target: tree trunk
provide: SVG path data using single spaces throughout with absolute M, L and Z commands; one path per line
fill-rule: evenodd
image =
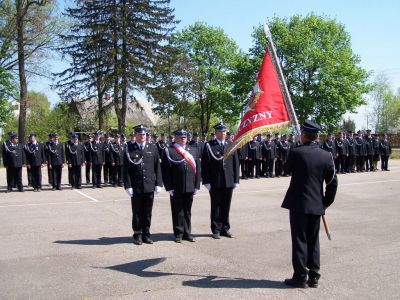
M 103 99 L 103 95 L 101 85 L 101 81 L 98 81 L 98 86 L 97 90 L 98 96 L 98 120 L 99 128 L 97 129 L 102 130 L 104 127 L 104 112 Z
M 113 93 L 113 102 L 116 115 L 118 123 L 118 127 L 119 133 L 121 128 L 121 114 L 119 96 L 119 64 L 118 55 L 119 51 L 118 44 L 118 23 L 117 6 L 117 2 L 114 0 L 112 6 L 113 4 L 113 20 L 112 18 L 113 30 L 112 42 L 113 44 L 113 62 L 114 66 L 113 75 L 114 84 Z
M 20 101 L 19 122 L 19 126 L 18 133 L 20 142 L 24 143 L 26 136 L 27 107 L 28 96 L 27 85 L 25 70 L 25 65 L 24 34 L 24 22 L 25 14 L 24 10 L 23 1 L 18 0 L 16 1 L 17 19 L 17 35 L 18 57 L 19 72 L 20 88 Z

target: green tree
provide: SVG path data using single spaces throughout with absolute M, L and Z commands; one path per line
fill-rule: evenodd
M 400 121 L 400 94 L 395 94 L 392 89 L 389 81 L 385 74 L 379 74 L 375 79 L 374 84 L 374 88 L 370 94 L 371 98 L 371 104 L 372 110 L 369 115 L 372 121 L 375 125 L 375 132 L 391 132 L 395 133 L 399 129 Z
M 356 125 L 354 121 L 355 120 L 353 120 L 349 118 L 347 120 L 343 120 L 343 122 L 341 126 L 341 129 L 345 132 L 351 131 L 354 132 L 356 131 Z
M 276 17 L 268 22 L 276 48 L 278 57 L 284 74 L 296 113 L 300 122 L 311 117 L 328 129 L 337 128 L 345 112 L 354 112 L 357 107 L 366 103 L 362 96 L 371 90 L 371 85 L 367 84 L 368 74 L 360 65 L 360 59 L 351 49 L 351 37 L 342 24 L 332 19 L 311 14 L 304 17 L 297 15 L 289 19 Z M 253 33 L 254 45 L 250 51 L 254 58 L 254 63 L 259 66 L 264 55 L 267 41 L 264 34 L 263 27 L 259 25 Z
M 198 21 L 175 34 L 172 45 L 179 50 L 171 67 L 166 66 L 167 71 L 158 84 L 151 92 L 159 111 L 164 111 L 164 115 L 173 111 L 177 113 L 177 117 L 192 118 L 199 120 L 201 131 L 208 131 L 210 127 L 210 122 L 213 117 L 234 123 L 237 121 L 241 107 L 241 103 L 237 101 L 232 91 L 233 87 L 231 76 L 235 65 L 242 56 L 236 43 L 226 35 L 222 29 L 209 26 Z
M 12 75 L 4 69 L 5 68 L 0 67 L 0 128 L 3 128 L 11 118 L 14 107 L 9 100 L 15 93 L 15 87 L 12 81 Z

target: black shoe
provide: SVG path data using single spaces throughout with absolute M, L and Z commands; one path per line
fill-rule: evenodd
M 38 189 L 34 188 L 33 192 L 37 192 L 37 190 Z
M 232 238 L 234 237 L 229 230 L 227 231 L 220 232 L 222 233 L 220 235 L 225 237 Z
M 8 189 L 4 192 L 9 193 L 13 191 L 10 189 Z
M 183 237 L 184 240 L 191 242 L 195 242 L 197 240 L 192 236 L 186 236 L 188 237 Z
M 142 238 L 139 236 L 135 236 L 134 234 L 133 239 L 133 244 L 138 245 L 142 245 Z
M 292 278 L 290 279 L 286 279 L 284 280 L 284 284 L 286 284 L 286 285 L 298 288 L 304 288 L 308 287 L 306 285 L 306 281 L 299 281 L 295 280 Z
M 96 189 L 96 186 L 94 185 L 93 184 L 92 189 Z
M 53 186 L 52 191 L 55 191 L 57 189 L 54 187 Z
M 41 192 L 42 191 L 40 187 L 39 189 L 38 187 L 37 192 Z
M 116 188 L 118 186 L 116 184 L 112 184 L 112 187 Z
M 215 239 L 220 239 L 220 233 L 217 232 L 217 233 L 212 234 L 212 238 Z
M 102 186 L 101 185 L 97 185 L 97 188 L 102 188 Z
M 78 189 L 82 189 L 82 187 L 80 186 L 75 187 Z
M 57 187 L 57 190 L 61 191 L 63 189 L 61 187 Z
M 17 190 L 19 190 L 19 192 L 24 192 L 24 190 L 25 189 L 21 188 Z
M 307 285 L 311 288 L 318 288 L 318 279 L 314 278 L 309 278 L 307 281 Z
M 153 241 L 148 237 L 143 237 L 143 242 L 147 244 L 153 244 Z
M 182 238 L 180 237 L 175 237 L 175 241 L 174 239 L 175 243 L 182 243 Z

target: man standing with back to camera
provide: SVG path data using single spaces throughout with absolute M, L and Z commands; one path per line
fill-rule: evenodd
M 283 208 L 289 209 L 290 223 L 292 242 L 292 263 L 294 271 L 293 277 L 284 281 L 287 285 L 304 289 L 307 285 L 314 288 L 318 287 L 320 264 L 320 257 L 319 234 L 321 215 L 324 215 L 325 209 L 333 203 L 336 193 L 338 183 L 336 175 L 334 162 L 331 154 L 321 149 L 315 141 L 318 135 L 320 129 L 319 125 L 311 121 L 306 120 L 301 127 L 301 138 L 302 146 L 292 149 L 289 155 L 287 163 L 288 171 L 292 173 L 291 182 L 282 205 Z M 325 195 L 323 192 L 323 184 L 325 180 L 326 186 Z

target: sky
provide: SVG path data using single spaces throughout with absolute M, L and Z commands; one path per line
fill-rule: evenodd
M 242 50 L 247 51 L 252 45 L 252 39 L 251 35 L 254 27 L 276 16 L 283 18 L 289 18 L 294 15 L 305 15 L 313 13 L 335 19 L 344 25 L 351 37 L 352 47 L 354 53 L 360 56 L 362 67 L 373 73 L 371 80 L 378 74 L 382 73 L 386 74 L 394 90 L 400 89 L 400 40 L 399 36 L 400 28 L 400 1 L 396 0 L 367 1 L 355 0 L 338 0 L 334 1 L 322 0 L 279 0 L 275 1 L 265 0 L 171 0 L 171 5 L 175 10 L 175 16 L 180 22 L 176 28 L 179 30 L 197 21 L 201 21 L 213 26 L 222 28 L 228 36 L 235 40 Z M 59 99 L 58 95 L 50 88 L 51 80 L 37 79 L 29 84 L 29 89 L 44 92 L 49 98 L 52 103 L 56 103 Z M 368 106 L 359 107 L 358 113 L 349 116 L 355 120 L 358 128 L 367 127 L 367 118 Z M 53 71 L 61 71 L 63 63 L 53 59 L 48 67 Z

